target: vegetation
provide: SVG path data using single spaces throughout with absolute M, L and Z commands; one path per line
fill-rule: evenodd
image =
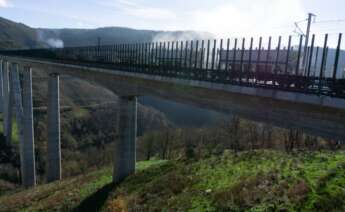
M 118 186 L 111 185 L 111 168 L 106 168 L 90 173 L 51 184 L 39 186 L 35 189 L 17 192 L 0 197 L 0 211 L 41 211 L 54 210 L 67 211 L 89 209 L 88 211 L 100 210 L 107 211 L 162 211 L 166 210 L 181 211 L 333 211 L 345 211 L 345 155 L 343 151 L 334 152 L 326 151 L 311 152 L 305 151 L 285 153 L 279 151 L 257 150 L 237 153 L 226 151 L 220 155 L 214 155 L 200 160 L 190 159 L 184 159 L 168 161 L 159 161 L 153 160 L 138 163 L 136 174 L 128 178 Z
M 333 153 L 329 152 L 295 152 L 290 154 L 274 151 L 259 150 L 242 152 L 238 154 L 228 151 L 219 156 L 214 156 L 197 161 L 191 160 L 171 161 L 158 167 L 154 167 L 129 178 L 114 191 L 104 207 L 104 210 L 113 211 L 120 209 L 135 211 L 162 211 L 166 210 L 181 211 L 292 211 L 345 211 L 345 159 L 344 152 Z
M 82 205 L 88 203 L 90 197 L 92 202 L 92 195 L 97 194 L 97 191 L 104 191 L 103 187 L 111 183 L 112 177 L 112 170 L 110 167 L 104 168 L 73 178 L 69 178 L 59 182 L 38 186 L 34 189 L 25 190 L 21 189 L 9 192 L 11 193 L 0 197 L 0 211 L 45 211 L 50 210 L 52 211 L 57 210 L 62 211 L 71 210 L 80 207 L 86 207 Z M 137 170 L 139 171 L 164 162 L 165 161 L 149 161 L 147 162 L 139 162 L 137 165 Z M 92 204 L 102 203 L 102 199 L 97 199 L 98 201 Z

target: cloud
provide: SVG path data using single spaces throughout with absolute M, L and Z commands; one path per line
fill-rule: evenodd
M 145 19 L 156 20 L 162 21 L 163 20 L 171 20 L 176 19 L 177 15 L 176 13 L 170 10 L 165 8 L 157 7 L 145 6 L 130 0 L 102 0 L 97 3 L 103 6 L 109 7 L 113 7 L 120 10 L 128 15 L 137 17 Z
M 176 14 L 171 11 L 164 9 L 159 8 L 141 7 L 137 7 L 135 8 L 125 8 L 124 11 L 128 14 L 130 15 L 148 19 L 164 20 L 169 19 L 174 19 L 176 18 Z
M 7 0 L 0 0 L 0 7 L 6 7 L 10 6 Z
M 128 0 L 117 0 L 117 3 L 128 6 L 133 6 L 131 7 L 135 6 L 134 7 L 138 6 L 138 4 L 132 1 Z
M 209 9 L 198 10 L 192 13 L 193 21 L 192 25 L 199 30 L 208 31 L 220 37 L 233 36 L 247 36 L 264 35 L 270 33 L 282 34 L 287 32 L 292 33 L 293 27 L 293 23 L 301 18 L 305 18 L 306 14 L 301 4 L 300 0 L 258 0 L 254 1 L 250 0 L 233 0 L 233 1 L 225 3 L 219 6 Z

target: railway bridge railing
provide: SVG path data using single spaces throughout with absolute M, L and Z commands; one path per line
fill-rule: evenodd
M 175 41 L 144 43 L 133 43 L 98 46 L 72 47 L 49 49 L 38 49 L 1 51 L 0 54 L 4 55 L 30 57 L 74 63 L 80 63 L 92 66 L 100 66 L 118 70 L 194 80 L 209 81 L 220 83 L 269 88 L 345 98 L 345 52 L 342 47 L 342 34 L 338 33 L 336 39 L 330 40 L 328 34 L 318 37 L 314 34 L 307 47 L 303 46 L 304 36 L 296 37 L 290 36 L 284 39 L 280 35 L 276 40 L 271 37 L 265 40 L 261 37 L 257 39 L 251 38 L 247 41 L 246 39 L 209 40 Z

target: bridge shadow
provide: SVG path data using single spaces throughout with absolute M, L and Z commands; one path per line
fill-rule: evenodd
M 112 183 L 106 185 L 93 194 L 91 195 L 81 202 L 79 206 L 72 211 L 77 212 L 86 212 L 84 211 L 92 212 L 96 212 L 101 210 L 107 199 L 111 191 L 115 188 L 116 184 Z

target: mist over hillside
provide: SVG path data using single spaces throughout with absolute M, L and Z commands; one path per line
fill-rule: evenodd
M 208 39 L 214 37 L 209 33 L 190 31 L 163 31 L 141 30 L 119 27 L 104 27 L 106 28 L 88 29 L 37 29 L 37 33 L 43 38 L 43 41 L 54 40 L 59 40 L 63 42 L 64 46 L 68 47 L 73 46 L 87 46 L 98 45 L 98 38 L 101 45 L 111 45 L 117 43 L 125 43 L 148 42 L 154 42 L 172 40 L 180 40 L 203 39 Z M 56 47 L 60 47 L 60 45 L 55 46 L 54 44 L 50 46 Z
M 0 49 L 14 49 L 52 47 L 89 46 L 98 45 L 98 38 L 100 41 L 101 45 L 109 45 L 119 43 L 151 42 L 171 40 L 209 39 L 215 37 L 211 34 L 206 32 L 186 31 L 166 31 L 140 30 L 122 27 L 107 27 L 92 29 L 68 29 L 70 28 L 59 29 L 33 28 L 21 23 L 14 22 L 10 20 L 0 17 Z

